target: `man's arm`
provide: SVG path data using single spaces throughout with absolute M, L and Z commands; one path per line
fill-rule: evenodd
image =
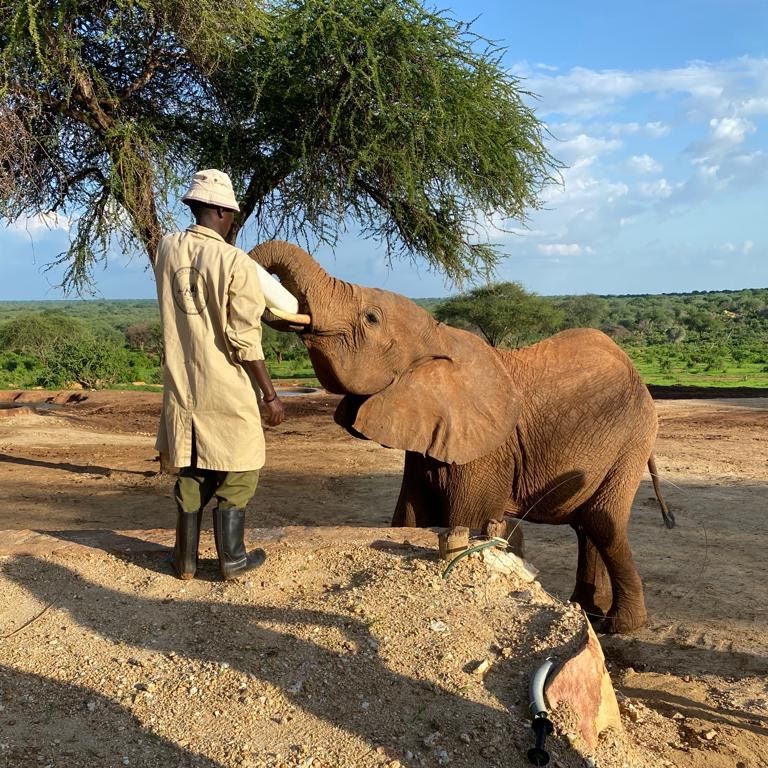
M 277 426 L 284 420 L 285 416 L 284 406 L 277 394 L 267 370 L 264 360 L 250 360 L 240 362 L 251 375 L 257 384 L 263 395 L 262 401 L 264 406 L 264 420 L 270 426 Z
M 277 396 L 266 367 L 261 341 L 262 332 L 260 318 L 266 307 L 255 265 L 243 252 L 240 266 L 235 269 L 229 287 L 226 333 L 238 361 L 246 370 L 263 394 L 263 419 L 270 426 L 276 426 L 284 420 L 285 415 L 283 403 Z

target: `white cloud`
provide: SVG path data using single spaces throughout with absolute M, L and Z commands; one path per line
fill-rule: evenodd
M 745 139 L 747 135 L 755 132 L 756 128 L 755 124 L 748 120 L 736 117 L 728 117 L 724 118 L 712 118 L 709 123 L 712 130 L 713 139 L 718 142 L 722 142 L 732 144 L 742 143 Z
M 652 138 L 661 138 L 668 135 L 670 132 L 670 127 L 662 122 L 658 121 L 651 122 L 647 122 L 642 129 Z
M 60 231 L 68 233 L 71 227 L 72 222 L 70 218 L 56 213 L 44 213 L 29 217 L 20 217 L 8 225 L 8 230 L 18 234 L 26 234 L 33 237 L 45 232 Z
M 541 254 L 549 256 L 576 256 L 593 253 L 593 249 L 589 246 L 583 246 L 576 243 L 554 243 L 550 244 L 541 244 L 537 245 L 537 249 Z
M 754 249 L 754 242 L 751 240 L 746 240 L 741 243 L 726 242 L 721 246 L 721 250 L 727 253 L 738 253 L 743 255 L 747 255 Z
M 736 111 L 741 115 L 750 115 L 748 116 L 764 115 L 768 114 L 768 97 L 757 97 L 753 98 L 749 98 L 737 104 Z
M 633 74 L 615 70 L 598 71 L 577 67 L 565 74 L 551 76 L 536 72 L 530 72 L 526 77 L 526 88 L 540 96 L 539 109 L 542 113 L 557 113 L 592 116 L 609 111 L 616 102 L 632 95 L 638 89 Z
M 657 173 L 662 170 L 662 165 L 648 154 L 644 154 L 642 155 L 634 155 L 630 157 L 627 163 L 630 170 L 639 174 L 646 174 Z
M 651 138 L 660 138 L 666 136 L 670 131 L 669 126 L 660 121 L 647 122 L 644 124 L 634 121 L 628 122 L 618 122 L 608 123 L 605 127 L 606 132 L 612 135 L 622 136 L 627 135 L 645 135 Z
M 644 182 L 638 185 L 638 190 L 643 197 L 650 198 L 659 198 L 664 199 L 670 197 L 673 192 L 673 188 L 666 179 L 662 178 L 652 182 Z
M 516 75 L 526 77 L 526 87 L 541 98 L 535 106 L 540 114 L 557 113 L 567 115 L 593 117 L 610 112 L 632 96 L 683 94 L 689 99 L 689 118 L 698 121 L 707 116 L 732 114 L 737 116 L 768 113 L 768 58 L 741 57 L 737 59 L 714 63 L 698 61 L 679 68 L 642 70 L 634 72 L 618 70 L 598 70 L 576 67 L 564 74 L 550 75 L 522 63 L 513 68 Z M 665 130 L 661 123 L 645 123 L 649 130 Z
M 616 151 L 623 145 L 619 139 L 606 139 L 587 135 L 586 133 L 581 133 L 573 138 L 557 144 L 554 149 L 558 157 L 569 166 L 582 166 L 589 165 L 602 155 Z

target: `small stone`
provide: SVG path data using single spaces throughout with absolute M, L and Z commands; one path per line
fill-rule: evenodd
M 491 665 L 490 661 L 488 659 L 484 659 L 477 664 L 473 671 L 473 674 L 481 676 L 485 674 L 490 669 Z
M 439 765 L 445 765 L 449 763 L 451 758 L 449 754 L 446 750 L 441 748 L 441 749 L 436 750 L 437 761 Z
M 442 620 L 432 619 L 429 626 L 432 631 L 439 632 L 444 632 L 448 630 L 448 627 Z
M 94 701 L 88 701 L 86 704 L 86 707 L 90 713 L 95 711 L 97 707 L 97 703 Z
M 428 747 L 433 747 L 437 742 L 440 738 L 442 734 L 438 731 L 435 731 L 423 739 L 423 744 Z
M 717 735 L 717 732 L 713 729 L 709 730 L 703 734 L 703 738 L 708 741 L 710 741 L 714 739 Z
M 471 736 L 467 733 L 461 733 L 459 738 L 463 743 L 467 744 L 471 743 Z
M 684 720 L 685 716 L 681 713 L 680 712 L 676 712 L 672 715 L 672 719 L 679 720 Z

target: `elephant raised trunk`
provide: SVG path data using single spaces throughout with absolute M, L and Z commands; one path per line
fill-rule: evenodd
M 249 252 L 250 257 L 266 270 L 278 277 L 285 288 L 296 297 L 299 303 L 299 311 L 311 316 L 311 331 L 320 332 L 334 326 L 333 308 L 347 307 L 354 293 L 353 286 L 329 275 L 323 269 L 305 250 L 294 244 L 282 241 L 273 240 L 258 245 Z

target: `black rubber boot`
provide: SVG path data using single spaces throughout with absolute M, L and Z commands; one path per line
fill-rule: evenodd
M 222 579 L 227 580 L 234 579 L 262 565 L 267 556 L 263 550 L 255 550 L 251 553 L 246 553 L 244 541 L 245 510 L 236 508 L 227 509 L 223 510 L 217 507 L 213 511 L 214 525 L 214 535 Z
M 197 569 L 199 540 L 202 510 L 196 512 L 188 513 L 178 509 L 177 514 L 176 539 L 174 548 L 171 558 L 171 563 L 176 574 L 181 580 L 188 580 L 194 578 Z

